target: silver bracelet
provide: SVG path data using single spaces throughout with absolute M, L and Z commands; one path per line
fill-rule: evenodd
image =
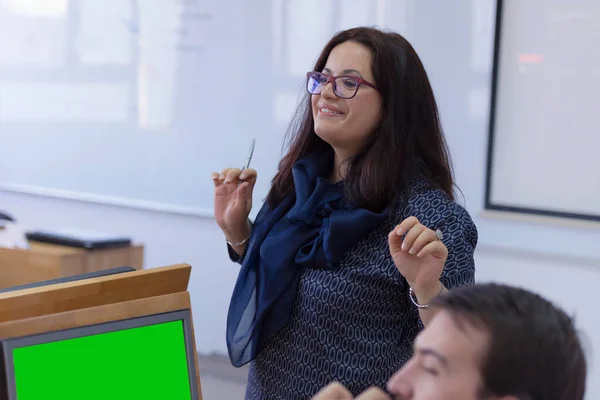
M 247 241 L 250 240 L 250 236 L 253 236 L 250 234 L 247 238 L 238 243 L 231 243 L 229 240 L 225 239 L 226 243 L 232 247 L 239 247 L 245 244 L 246 244 Z
M 228 244 L 233 247 L 238 247 L 243 245 L 247 243 L 251 236 L 251 232 L 250 235 L 240 242 L 236 243 L 233 243 L 226 239 L 227 244 Z M 250 221 L 248 221 L 250 224 L 250 229 L 252 232 L 253 225 L 254 224 Z
M 417 301 L 416 296 L 412 288 L 413 287 L 409 287 L 409 296 L 413 304 L 420 309 L 429 309 L 431 305 L 431 303 L 427 304 L 419 304 Z M 440 284 L 441 288 L 439 294 L 435 297 L 438 297 L 443 293 L 444 287 L 440 282 Z

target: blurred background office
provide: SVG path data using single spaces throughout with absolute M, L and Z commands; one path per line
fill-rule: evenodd
M 251 0 L 0 0 L 0 210 L 8 213 L 25 227 L 50 229 L 72 227 L 130 236 L 145 246 L 144 268 L 187 262 L 194 266 L 190 284 L 198 352 L 207 355 L 225 355 L 225 323 L 230 296 L 240 267 L 228 260 L 224 239 L 212 216 L 212 170 L 243 164 L 253 137 L 257 141 L 252 165 L 259 173 L 254 202 L 264 199 L 282 153 L 286 128 L 304 89 L 305 76 L 323 46 L 335 31 L 359 25 L 376 25 L 398 31 L 411 42 L 423 60 L 436 94 L 464 204 L 480 229 L 476 257 L 476 279 L 520 285 L 542 293 L 574 314 L 589 343 L 589 399 L 600 397 L 600 315 L 596 297 L 600 283 L 600 124 L 596 116 L 600 103 L 600 4 L 587 0 Z M 219 391 L 236 384 L 224 378 L 214 385 Z

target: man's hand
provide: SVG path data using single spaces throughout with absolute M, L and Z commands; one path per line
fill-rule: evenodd
M 376 387 L 372 387 L 365 391 L 355 398 L 352 395 L 343 385 L 338 382 L 333 382 L 324 388 L 314 397 L 310 400 L 385 400 L 391 400 L 389 396 L 382 390 Z
M 368 389 L 355 398 L 355 400 L 391 400 L 391 399 L 385 392 L 380 389 L 376 387 L 373 387 Z
M 332 382 L 316 394 L 311 400 L 352 400 L 353 398 L 352 394 L 341 384 L 338 382 Z

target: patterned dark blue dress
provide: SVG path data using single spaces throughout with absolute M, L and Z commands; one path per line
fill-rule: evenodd
M 309 399 L 333 380 L 341 382 L 355 395 L 373 385 L 384 388 L 387 381 L 412 355 L 412 342 L 422 327 L 417 308 L 410 302 L 407 283 L 397 270 L 390 255 L 386 237 L 393 227 L 408 216 L 416 216 L 427 228 L 442 230 L 449 254 L 441 280 L 448 289 L 474 282 L 474 253 L 478 236 L 477 230 L 467 210 L 452 201 L 440 190 L 428 188 L 421 182 L 411 189 L 412 194 L 401 210 L 397 210 L 385 224 L 373 231 L 345 255 L 339 267 L 333 270 L 317 269 L 303 269 L 293 313 L 289 322 L 284 328 L 272 336 L 250 366 L 246 396 L 248 400 L 272 400 Z M 240 262 L 230 250 L 232 261 Z

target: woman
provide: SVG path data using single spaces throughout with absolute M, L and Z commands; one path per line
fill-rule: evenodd
M 324 48 L 312 72 L 307 74 L 308 97 L 300 110 L 289 150 L 281 161 L 269 193 L 253 225 L 248 219 L 257 172 L 253 170 L 226 169 L 213 175 L 215 186 L 215 217 L 226 238 L 231 258 L 242 265 L 232 298 L 227 323 L 227 342 L 231 361 L 236 367 L 251 361 L 246 398 L 251 399 L 288 399 L 309 398 L 331 381 L 339 381 L 355 394 L 374 384 L 384 388 L 386 380 L 410 358 L 413 338 L 432 316 L 426 305 L 444 290 L 474 282 L 473 254 L 478 234 L 469 214 L 454 202 L 451 167 L 433 93 L 425 71 L 415 51 L 401 35 L 368 28 L 357 28 L 337 33 Z

